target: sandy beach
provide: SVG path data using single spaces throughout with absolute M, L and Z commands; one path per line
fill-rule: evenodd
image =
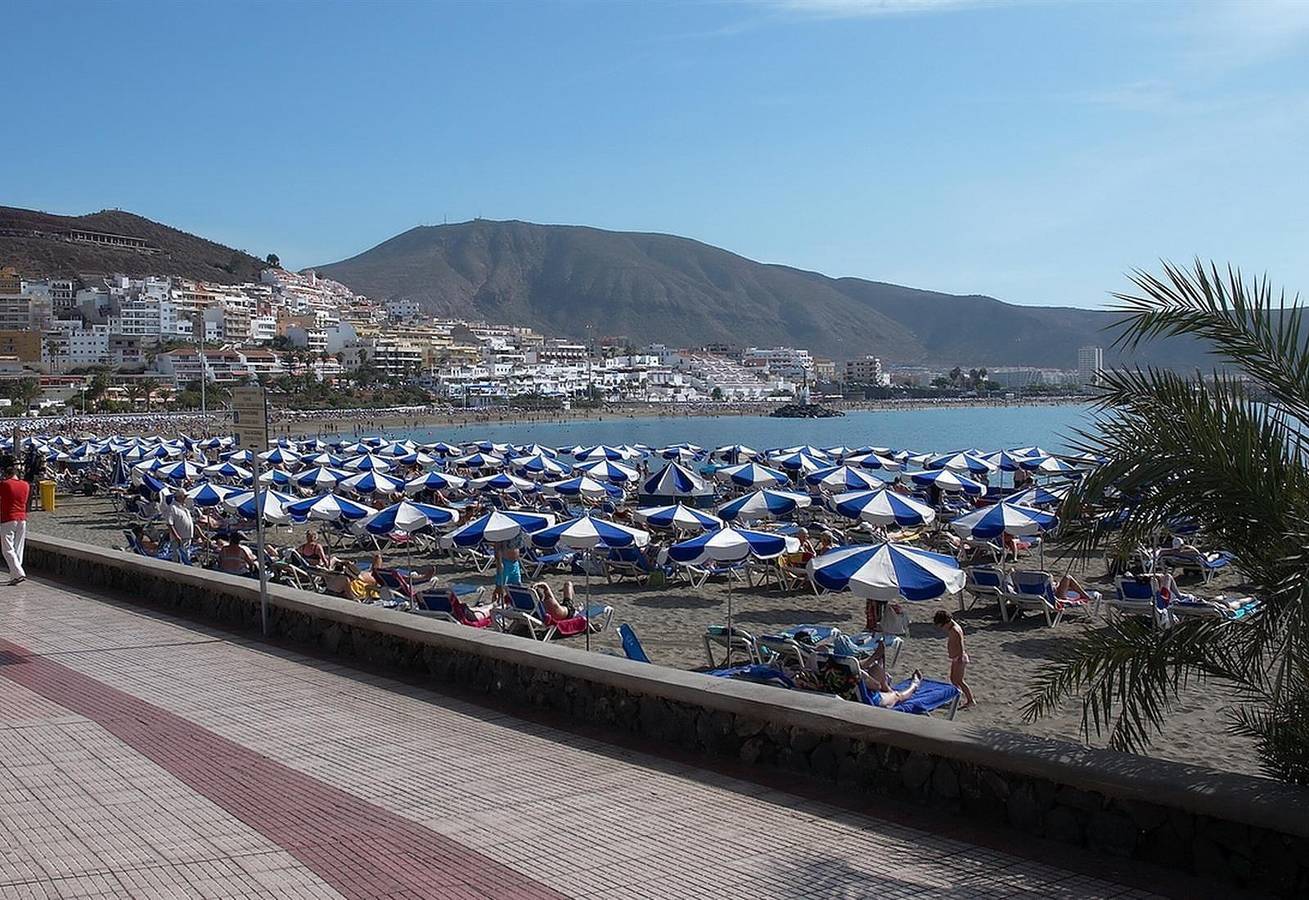
M 1091 625 L 1070 621 L 1049 629 L 1042 618 L 1030 614 L 1017 621 L 1002 624 L 994 606 L 979 605 L 960 614 L 972 662 L 967 676 L 980 704 L 958 714 L 955 721 L 962 727 L 975 726 L 1004 729 L 1080 742 L 1081 705 L 1069 704 L 1057 714 L 1033 723 L 1023 721 L 1022 710 L 1033 677 L 1060 644 Z M 728 591 L 723 584 L 645 588 L 630 582 L 612 585 L 592 578 L 592 597 L 615 607 L 614 626 L 625 621 L 636 630 L 654 663 L 687 669 L 705 666 L 702 636 L 705 626 L 725 621 Z M 1150 751 L 1152 756 L 1257 775 L 1252 742 L 1228 733 L 1222 704 L 1214 703 L 1214 692 L 1203 684 L 1190 687 Z M 836 625 L 851 633 L 862 629 L 864 602 L 848 594 L 824 594 L 735 587 L 732 598 L 736 624 L 758 634 L 800 623 Z M 123 546 L 123 534 L 107 498 L 61 497 L 56 513 L 33 513 L 30 530 L 102 546 Z M 935 610 L 954 607 L 953 603 L 907 604 L 912 626 L 893 674 L 905 677 L 917 667 L 929 678 L 944 678 L 947 671 L 945 641 L 930 622 Z M 1057 575 L 1069 570 L 1088 587 L 1105 592 L 1113 590 L 1102 562 L 1063 559 L 1047 554 L 1046 568 Z M 450 579 L 489 586 L 491 578 L 452 566 L 442 558 L 439 571 Z M 617 654 L 623 653 L 614 629 L 592 640 L 593 651 Z M 1239 579 L 1230 576 L 1202 588 L 1203 595 L 1239 591 Z M 271 528 L 270 539 L 282 545 L 299 536 L 301 529 Z M 566 577 L 549 575 L 545 580 L 559 591 Z M 1103 746 L 1104 740 L 1092 735 L 1088 743 Z M 581 638 L 570 640 L 570 646 L 582 647 Z M 1182 581 L 1183 589 L 1193 589 L 1194 584 Z

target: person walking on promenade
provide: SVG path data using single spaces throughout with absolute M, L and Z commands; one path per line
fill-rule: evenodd
M 18 478 L 16 462 L 13 457 L 6 457 L 3 466 L 4 479 L 0 483 L 0 548 L 11 576 L 10 586 L 25 582 L 26 574 L 23 565 L 27 519 L 27 502 L 31 491 L 28 483 Z

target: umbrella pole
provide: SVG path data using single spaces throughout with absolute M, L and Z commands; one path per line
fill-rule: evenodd
M 727 578 L 728 587 L 727 622 L 727 643 L 726 658 L 724 666 L 726 668 L 730 667 L 732 652 L 734 646 L 733 619 L 733 599 L 732 576 L 729 571 Z
M 584 572 L 585 592 L 586 596 L 584 614 L 586 618 L 585 643 L 586 652 L 590 652 L 591 623 L 589 621 L 589 611 L 591 607 L 590 574 L 590 570 L 592 559 L 591 552 L 588 548 L 585 552 L 586 556 L 584 562 Z

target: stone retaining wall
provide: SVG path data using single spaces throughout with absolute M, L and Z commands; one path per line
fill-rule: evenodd
M 578 720 L 712 755 L 817 777 L 859 794 L 903 799 L 1121 857 L 1135 858 L 1284 895 L 1309 895 L 1309 792 L 1272 781 L 874 709 L 821 696 L 714 678 L 370 607 L 274 585 L 270 586 L 269 635 L 333 656 L 352 658 L 450 685 L 495 695 L 503 702 L 544 709 Z M 251 633 L 260 629 L 258 585 L 253 581 L 34 535 L 27 539 L 27 568 L 95 591 L 107 591 L 158 610 Z

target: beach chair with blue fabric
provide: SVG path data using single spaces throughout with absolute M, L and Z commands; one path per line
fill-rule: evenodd
M 730 662 L 731 656 L 737 653 L 743 653 L 748 660 L 754 663 L 762 663 L 772 660 L 774 655 L 772 651 L 761 646 L 753 634 L 746 630 L 734 625 L 729 636 L 726 625 L 708 625 L 703 635 L 703 640 L 709 668 L 713 669 Z M 721 648 L 726 652 L 722 664 L 715 658 L 714 647 Z
M 1160 609 L 1160 599 L 1156 590 L 1153 577 L 1145 576 L 1125 575 L 1115 579 L 1115 593 L 1104 601 L 1106 608 L 1118 617 L 1147 616 L 1153 625 L 1161 624 Z
M 544 573 L 551 572 L 565 571 L 570 567 L 576 554 L 571 551 L 560 551 L 552 553 L 543 553 L 537 548 L 531 547 L 524 552 L 521 558 L 523 568 L 530 571 L 529 579 L 534 580 L 539 579 Z
M 492 623 L 490 612 L 476 609 L 477 601 L 484 591 L 484 587 L 463 583 L 455 583 L 446 588 L 425 590 L 416 594 L 414 602 L 409 611 L 416 614 L 477 628 L 489 627 Z
M 792 690 L 796 689 L 795 681 L 784 671 L 774 666 L 756 663 L 744 665 L 713 669 L 702 673 L 710 676 L 745 681 Z
M 833 626 L 804 624 L 790 627 L 781 631 L 760 635 L 757 640 L 759 646 L 775 653 L 774 664 L 791 671 L 811 670 L 815 668 L 816 655 L 837 635 L 841 634 L 840 629 Z
M 618 628 L 624 653 L 629 660 L 645 663 L 651 662 L 633 628 L 628 623 L 621 623 Z
M 1249 621 L 1262 610 L 1262 602 L 1253 596 L 1233 597 L 1219 595 L 1211 599 L 1193 598 L 1185 598 L 1171 602 L 1167 608 L 1179 619 L 1192 618 L 1218 619 L 1234 622 Z
M 1019 611 L 1036 611 L 1042 613 L 1050 627 L 1054 627 L 1067 615 L 1082 615 L 1087 618 L 1091 617 L 1092 611 L 1089 597 L 1085 600 L 1061 600 L 1056 597 L 1053 577 L 1047 572 L 1016 570 L 1011 574 L 1010 585 L 1004 596 L 1004 604 Z
M 922 679 L 914 695 L 889 708 L 893 711 L 917 715 L 930 715 L 939 709 L 946 709 L 945 717 L 952 720 L 958 709 L 961 692 L 954 685 L 944 682 Z M 860 698 L 864 703 L 881 708 L 887 708 L 880 705 L 861 679 L 859 683 Z M 909 679 L 893 686 L 897 692 L 906 690 L 911 684 Z
M 964 611 L 964 592 L 972 597 L 970 608 L 979 600 L 984 598 L 996 601 L 1002 620 L 1005 616 L 1004 596 L 1006 592 L 1006 576 L 1002 567 L 993 565 L 973 565 L 966 568 L 966 580 L 964 590 L 959 596 L 959 610 Z
M 1158 565 L 1180 571 L 1184 573 L 1191 572 L 1199 575 L 1206 585 L 1216 576 L 1235 564 L 1235 557 L 1225 551 L 1208 553 L 1171 550 L 1162 550 L 1158 556 Z
M 721 578 L 730 579 L 740 582 L 745 581 L 746 569 L 744 562 L 725 563 L 708 561 L 703 563 L 685 566 L 693 587 L 700 588 L 711 578 Z
M 505 632 L 524 630 L 535 640 L 548 641 L 558 637 L 569 637 L 585 633 L 588 629 L 593 633 L 600 633 L 607 629 L 614 612 L 612 607 L 601 604 L 592 604 L 584 610 L 567 619 L 559 619 L 550 615 L 533 589 L 527 585 L 511 584 L 505 586 L 507 606 L 495 608 L 491 613 L 493 621 L 498 630 Z
M 632 545 L 627 547 L 611 548 L 606 556 L 601 557 L 606 579 L 611 584 L 623 578 L 631 578 L 640 583 L 646 582 L 652 572 L 652 568 L 642 548 Z

